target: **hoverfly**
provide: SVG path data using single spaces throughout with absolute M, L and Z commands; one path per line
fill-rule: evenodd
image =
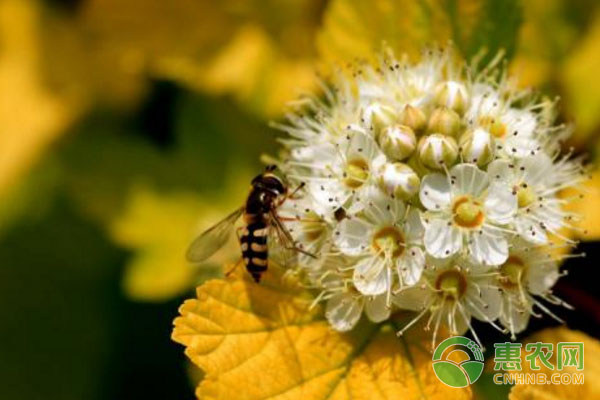
M 193 263 L 199 263 L 205 261 L 226 243 L 238 218 L 243 215 L 244 224 L 238 232 L 243 261 L 252 278 L 258 283 L 262 275 L 268 269 L 268 260 L 269 246 L 268 239 L 272 232 L 276 232 L 278 241 L 282 244 L 285 249 L 302 253 L 314 258 L 313 254 L 307 252 L 298 247 L 291 235 L 282 222 L 283 218 L 277 214 L 277 208 L 305 185 L 301 184 L 293 193 L 288 193 L 288 187 L 273 172 L 277 167 L 272 165 L 266 167 L 265 172 L 255 177 L 251 183 L 251 189 L 244 205 L 201 234 L 192 242 L 187 251 L 186 258 Z

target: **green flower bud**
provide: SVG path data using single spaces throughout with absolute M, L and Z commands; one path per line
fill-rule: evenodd
M 373 103 L 364 110 L 362 117 L 362 122 L 365 127 L 376 135 L 377 135 L 386 127 L 396 123 L 398 116 L 394 108 L 378 103 Z
M 461 118 L 456 112 L 444 107 L 440 107 L 435 109 L 431 114 L 428 125 L 428 133 L 437 133 L 456 137 L 459 133 L 461 129 Z
M 455 81 L 446 81 L 448 82 L 441 83 L 436 87 L 434 100 L 436 105 L 450 109 L 461 115 L 464 113 L 467 108 L 469 101 L 467 90 L 464 85 Z
M 459 141 L 459 145 L 461 150 L 461 154 L 465 162 L 469 162 L 476 163 L 480 168 L 493 160 L 495 151 L 495 147 L 494 138 L 490 132 L 481 128 L 476 128 L 475 130 L 469 131 L 462 135 Z
M 390 158 L 396 160 L 402 160 L 410 156 L 416 148 L 416 137 L 412 129 L 408 126 L 395 124 L 387 127 L 380 132 L 377 138 L 381 149 Z
M 381 167 L 377 181 L 381 189 L 389 195 L 402 199 L 407 200 L 419 192 L 420 182 L 419 176 L 407 165 L 403 163 L 386 163 Z
M 415 133 L 421 133 L 425 129 L 427 122 L 426 116 L 422 110 L 416 107 L 410 105 L 406 105 L 402 112 L 400 116 L 400 123 L 411 128 Z
M 442 134 L 436 133 L 422 138 L 419 142 L 418 147 L 418 153 L 420 162 L 427 167 L 433 169 L 441 169 L 443 165 L 450 166 L 455 162 L 458 156 L 458 146 L 454 138 Z

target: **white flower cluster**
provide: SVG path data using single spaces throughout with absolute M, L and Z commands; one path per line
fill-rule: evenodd
M 279 127 L 290 135 L 283 140 L 284 154 L 280 165 L 291 183 L 306 183 L 300 197 L 285 202 L 280 213 L 296 218 L 288 226 L 298 243 L 309 252 L 320 255 L 315 259 L 301 255 L 300 263 L 314 287 L 320 291 L 319 300 L 326 301 L 326 317 L 334 328 L 342 332 L 353 328 L 364 312 L 374 322 L 385 321 L 396 310 L 417 311 L 416 317 L 404 326 L 402 332 L 423 316 L 428 316 L 427 327 L 434 329 L 434 340 L 441 324 L 453 335 L 472 329 L 471 316 L 513 335 L 525 329 L 531 315 L 540 316 L 539 310 L 557 318 L 540 299 L 550 303 L 566 305 L 550 292 L 560 275 L 556 248 L 574 244 L 564 233 L 575 217 L 563 208 L 571 200 L 559 197 L 559 192 L 580 182 L 584 175 L 581 163 L 561 154 L 560 143 L 568 133 L 567 127 L 553 125 L 553 103 L 538 100 L 527 91 L 517 89 L 495 62 L 478 72 L 457 60 L 450 50 L 428 51 L 417 64 L 386 53 L 375 66 L 367 63 L 357 66 L 352 79 L 341 73 L 332 85 L 323 85 L 324 96 L 301 99 Z M 550 242 L 560 237 L 561 245 Z

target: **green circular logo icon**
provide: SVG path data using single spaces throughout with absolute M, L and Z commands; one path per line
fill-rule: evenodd
M 435 349 L 432 360 L 434 372 L 440 381 L 449 386 L 457 388 L 462 388 L 474 383 L 481 376 L 484 366 L 484 360 L 481 347 L 474 341 L 468 338 L 460 336 L 455 336 L 447 339 L 440 343 Z M 462 352 L 468 357 L 465 361 L 457 362 L 447 359 L 453 352 Z

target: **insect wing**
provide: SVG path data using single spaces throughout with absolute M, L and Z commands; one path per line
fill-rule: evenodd
M 188 261 L 195 263 L 199 263 L 204 261 L 210 257 L 226 243 L 230 236 L 235 223 L 242 213 L 243 213 L 243 207 L 238 209 L 216 224 L 204 232 L 193 241 L 187 250 L 186 257 Z
M 316 256 L 303 250 L 296 242 L 275 211 L 271 212 L 271 225 L 269 243 L 269 249 L 270 255 L 286 268 L 295 267 L 298 260 L 298 254 L 303 254 L 313 258 Z

